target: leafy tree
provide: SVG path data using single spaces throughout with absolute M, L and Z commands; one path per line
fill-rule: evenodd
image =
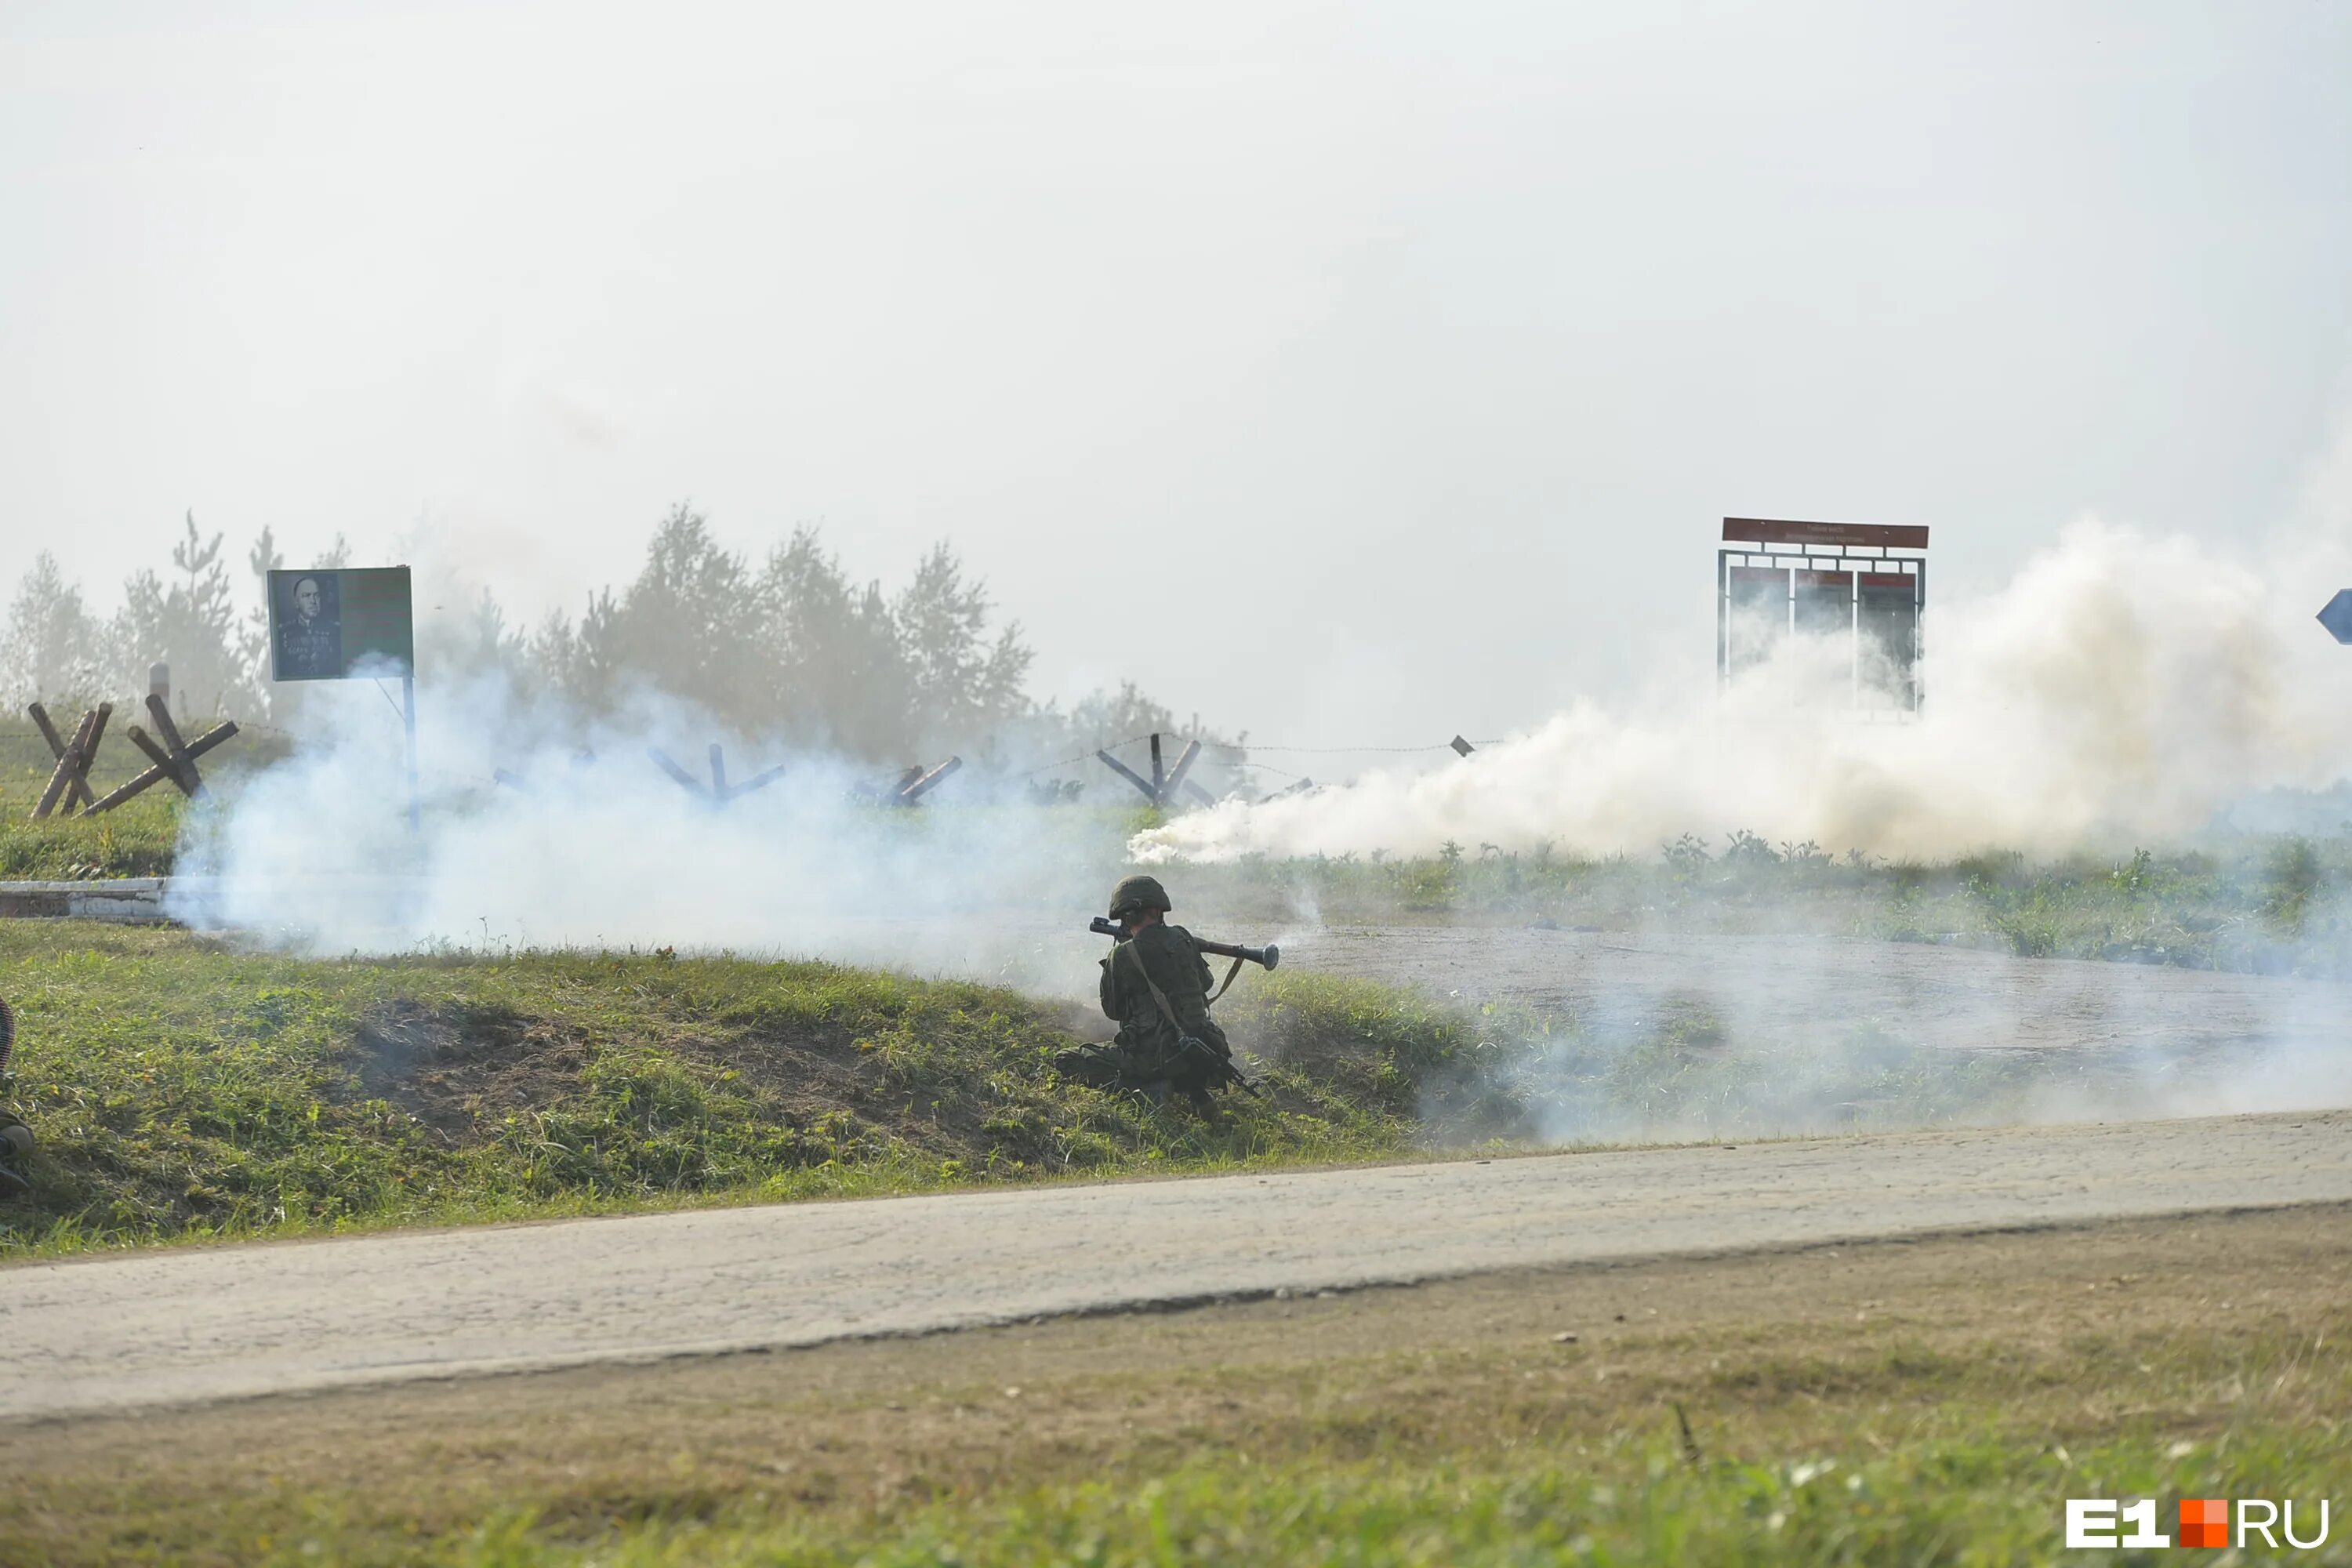
M 890 608 L 908 677 L 909 721 L 918 741 L 967 739 L 978 736 L 1029 706 L 1023 689 L 1034 655 L 1022 642 L 1018 623 L 1004 627 L 992 642 L 984 635 L 991 605 L 983 584 L 964 582 L 961 562 L 945 542 L 936 545 Z
M 570 699 L 588 689 L 593 679 L 583 667 L 584 649 L 572 618 L 559 607 L 550 608 L 527 639 L 527 664 L 545 687 Z
M 1041 761 L 1153 731 L 1211 740 L 1195 721 L 1182 726 L 1129 683 L 1083 700 L 1066 715 L 1025 695 L 1033 658 L 1017 624 L 992 627 L 992 601 L 948 543 L 934 545 L 895 595 L 877 581 L 852 582 L 814 527 L 798 527 L 756 567 L 716 542 L 704 514 L 683 502 L 661 518 L 633 580 L 592 593 L 577 621 L 558 609 L 526 634 L 485 589 L 453 616 L 419 616 L 419 667 L 435 673 L 499 671 L 518 689 L 562 699 L 546 709 L 551 725 L 572 709 L 610 715 L 644 689 L 694 702 L 735 731 L 828 749 L 873 763 L 907 764 L 959 751 L 982 773 L 1025 776 Z M 102 625 L 46 553 L 19 586 L 0 647 L 0 692 L 64 700 L 144 690 L 149 662 L 168 661 L 183 716 L 227 713 L 298 722 L 305 690 L 270 682 L 267 575 L 287 564 L 272 530 L 264 527 L 246 555 L 255 599 L 240 612 L 223 558 L 224 535 L 203 536 L 189 513 L 167 576 L 143 570 L 127 579 L 122 605 Z M 1228 745 L 1205 755 L 1193 776 L 1217 789 L 1237 752 Z M 329 570 L 348 563 L 350 546 L 341 536 L 314 563 Z
M 876 582 L 856 589 L 842 572 L 836 558 L 824 551 L 816 530 L 803 525 L 794 531 L 787 545 L 772 552 L 762 573 L 763 604 L 769 613 L 768 650 L 788 734 L 803 742 L 831 746 L 852 755 L 874 759 L 907 757 L 916 740 L 908 717 L 910 674 L 890 611 Z
M 5 639 L 0 639 L 0 689 L 12 709 L 35 700 L 59 707 L 94 702 L 106 687 L 104 629 L 86 605 L 79 585 L 67 582 L 53 554 L 45 551 L 37 554 L 10 605 Z
M 767 617 L 760 583 L 740 555 L 722 550 L 710 536 L 706 517 L 681 502 L 658 525 L 638 575 L 617 597 L 608 589 L 593 595 L 575 633 L 566 629 L 555 652 L 571 694 L 597 710 L 612 710 L 633 680 L 698 702 L 722 721 L 746 731 L 757 731 L 772 715 L 773 697 L 759 658 Z
M 1067 723 L 1073 740 L 1089 746 L 1110 746 L 1140 734 L 1178 732 L 1172 710 L 1143 694 L 1133 681 L 1123 681 L 1116 692 L 1097 690 L 1073 706 Z
M 256 603 L 246 618 L 239 638 L 240 650 L 253 676 L 266 717 L 276 718 L 299 700 L 292 697 L 291 689 L 282 689 L 272 680 L 268 595 L 269 573 L 284 568 L 285 559 L 275 540 L 274 530 L 266 524 L 247 554 L 247 566 L 256 581 Z
M 509 624 L 505 611 L 486 586 L 463 609 L 448 614 L 419 613 L 415 630 L 417 662 L 420 668 L 467 676 L 498 674 L 519 690 L 532 690 L 540 679 L 530 637 Z
M 801 527 L 756 570 L 712 539 L 705 516 L 682 503 L 659 523 L 636 577 L 624 588 L 593 594 L 577 624 L 559 614 L 543 622 L 529 650 L 552 685 L 593 711 L 611 711 L 635 684 L 693 701 L 741 732 L 771 734 L 875 762 L 911 762 L 938 750 L 970 744 L 1031 707 L 1021 688 L 1032 658 L 1016 625 L 989 634 L 991 605 L 982 584 L 967 580 L 953 550 L 942 543 L 927 555 L 907 587 L 890 597 L 877 582 L 854 584 L 813 527 Z
M 148 666 L 158 661 L 170 665 L 175 702 L 183 717 L 255 711 L 262 703 L 249 649 L 241 635 L 226 564 L 220 559 L 225 536 L 217 531 L 206 542 L 189 513 L 171 558 L 177 579 L 166 584 L 152 570 L 140 570 L 125 582 L 125 602 L 111 622 L 112 677 L 117 690 L 144 690 Z

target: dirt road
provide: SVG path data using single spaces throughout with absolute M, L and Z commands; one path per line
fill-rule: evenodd
M 9 1268 L 0 1297 L 0 1415 L 21 1416 L 955 1328 L 1045 1315 L 1617 1258 L 1711 1254 L 1831 1240 L 2352 1199 L 2352 1111 L 1559 1155 L 1496 1161 L 731 1210 L 173 1252 Z

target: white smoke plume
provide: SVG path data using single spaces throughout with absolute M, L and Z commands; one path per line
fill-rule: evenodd
M 2341 720 L 2352 693 L 2352 658 L 2311 621 L 2334 587 L 2305 570 L 2270 574 L 2192 542 L 2084 521 L 1989 597 L 1927 609 L 1924 711 L 1907 722 L 1862 722 L 1848 705 L 1848 655 L 1832 639 L 1791 639 L 1767 663 L 1717 689 L 1628 712 L 1582 701 L 1527 734 L 1431 773 L 1375 773 L 1353 784 L 1255 805 L 1232 802 L 1139 834 L 1129 849 L 1144 864 L 1349 852 L 1431 853 L 1448 841 L 1527 849 L 1548 842 L 1574 854 L 1646 853 L 1683 834 L 1752 830 L 1770 839 L 1924 860 L 1996 845 L 2045 854 L 2110 842 L 2155 841 L 2202 827 L 2234 801 L 2261 787 L 2323 787 L 2346 774 L 2352 740 Z
M 890 771 L 724 736 L 730 784 L 781 763 L 782 779 L 718 809 L 663 774 L 646 753 L 654 746 L 704 780 L 712 723 L 668 700 L 646 698 L 623 715 L 595 723 L 517 702 L 498 680 L 420 690 L 421 824 L 411 831 L 399 713 L 365 681 L 319 689 L 310 711 L 322 731 L 291 758 L 254 775 L 226 805 L 190 816 L 171 913 L 201 929 L 223 929 L 288 950 L 329 953 L 636 946 L 823 958 L 1014 981 L 1076 973 L 1100 947 L 1082 929 L 1120 854 L 1117 834 L 1087 814 L 968 804 L 946 810 L 892 810 L 854 800 L 855 791 L 889 780 Z M 1062 922 L 1007 922 L 1006 908 L 1064 910 Z

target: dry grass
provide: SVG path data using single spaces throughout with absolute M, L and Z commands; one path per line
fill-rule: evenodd
M 2313 1493 L 2311 1473 L 2342 1474 L 2352 1368 L 2336 1349 L 2352 1327 L 2352 1210 L 2326 1209 L 1487 1277 L 1441 1285 L 703 1361 L 367 1391 L 0 1430 L 0 1464 L 15 1483 L 0 1521 L 26 1561 L 243 1563 L 314 1548 L 333 1561 L 1045 1561 L 1092 1530 L 1107 1562 L 1154 1561 L 1152 1510 L 1207 1561 L 1300 1561 L 1325 1537 L 1368 1561 L 1528 1560 L 1500 1550 L 1581 1534 L 1626 1561 L 1756 1555 L 1916 1562 L 1924 1541 L 1993 1561 L 2054 1555 L 2058 1498 L 2171 1485 Z M 1565 1511 L 1518 1520 L 1507 1500 L 1539 1494 Z M 1686 1411 L 1699 1462 L 1685 1456 L 1674 1407 Z M 1450 1552 L 1402 1554 L 1424 1537 Z

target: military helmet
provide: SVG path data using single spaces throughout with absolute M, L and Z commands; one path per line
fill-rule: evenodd
M 1136 875 L 1122 879 L 1112 890 L 1108 913 L 1115 919 L 1133 910 L 1150 910 L 1165 913 L 1172 910 L 1172 905 L 1166 891 L 1155 878 L 1146 875 Z

